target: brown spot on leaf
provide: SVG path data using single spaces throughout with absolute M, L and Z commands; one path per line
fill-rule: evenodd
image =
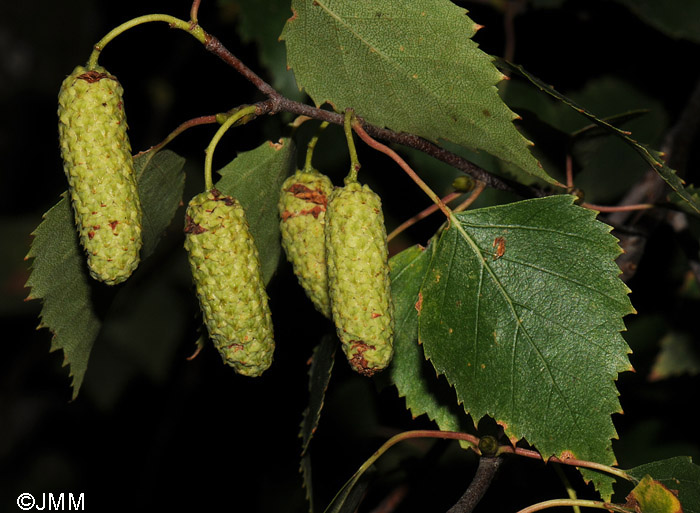
M 378 313 L 372 313 L 371 316 L 372 319 L 374 319 L 382 316 L 382 314 Z
M 108 223 L 112 230 L 113 231 L 115 231 L 117 226 L 119 223 L 119 221 L 116 221 L 116 220 L 109 223 Z
M 482 112 L 483 115 L 488 118 L 489 117 L 491 117 L 491 114 L 489 110 L 488 109 L 484 109 Z
M 566 450 L 561 453 L 560 452 L 559 458 L 563 461 L 565 461 L 569 459 L 576 459 L 575 455 L 570 451 Z
M 95 235 L 95 231 L 89 231 L 88 233 L 88 237 L 91 241 L 93 239 Z
M 503 256 L 505 252 L 506 248 L 506 241 L 504 237 L 496 237 L 493 242 L 493 247 L 495 250 L 493 256 L 493 260 L 497 260 Z
M 419 292 L 417 301 L 415 304 L 415 308 L 419 315 L 420 315 L 421 312 L 423 299 L 422 292 Z
M 284 145 L 284 144 L 281 138 L 278 143 L 273 143 L 272 141 L 268 141 L 268 144 L 276 151 L 283 149 Z

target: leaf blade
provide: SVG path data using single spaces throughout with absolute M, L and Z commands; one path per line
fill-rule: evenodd
M 75 229 L 72 208 L 64 192 L 60 201 L 44 215 L 41 223 L 32 234 L 34 238 L 26 259 L 32 259 L 31 273 L 26 285 L 30 290 L 30 298 L 42 300 L 40 327 L 48 328 L 53 334 L 51 351 L 62 349 L 64 353 L 64 364 L 70 366 L 69 375 L 72 379 L 73 399 L 77 397 L 84 378 L 93 344 L 101 329 L 102 321 L 94 303 L 93 292 L 99 285 L 89 278 L 83 251 Z M 180 202 L 184 180 L 182 170 L 184 159 L 167 150 L 154 155 L 147 153 L 134 159 L 135 171 L 138 178 L 138 188 L 144 214 L 142 259 L 147 258 L 155 249 L 158 239 L 169 223 Z M 165 198 L 166 204 L 161 203 Z
M 361 1 L 293 0 L 294 15 L 286 24 L 281 37 L 287 45 L 288 66 L 293 69 L 297 81 L 319 106 L 328 101 L 339 112 L 350 107 L 370 123 L 418 135 L 433 141 L 445 139 L 467 147 L 484 150 L 550 183 L 557 182 L 546 174 L 529 150 L 529 143 L 515 128 L 512 122 L 516 117 L 499 98 L 495 85 L 504 78 L 492 64 L 492 60 L 471 39 L 478 27 L 466 15 L 465 10 L 443 0 L 365 0 Z
M 396 387 L 400 397 L 404 397 L 407 407 L 414 418 L 425 414 L 444 431 L 465 431 L 468 425 L 466 416 L 457 403 L 454 391 L 443 379 L 438 379 L 418 343 L 418 313 L 421 301 L 420 288 L 429 265 L 432 249 L 413 246 L 392 257 L 390 261 L 393 299 L 395 311 L 395 336 L 394 343 L 395 353 L 389 371 L 389 379 Z
M 572 196 L 556 196 L 456 214 L 440 238 L 422 289 L 423 302 L 419 323 L 419 339 L 437 372 L 444 375 L 455 388 L 459 400 L 476 421 L 488 414 L 501 424 L 513 442 L 524 437 L 545 456 L 575 457 L 614 465 L 610 439 L 617 437 L 610 415 L 620 411 L 615 384 L 618 373 L 631 368 L 627 356 L 630 350 L 618 332 L 625 329 L 621 317 L 633 311 L 614 260 L 620 251 L 607 226 L 594 220 L 594 213 L 573 205 Z M 596 484 L 605 497 L 612 494 L 611 483 L 601 477 Z

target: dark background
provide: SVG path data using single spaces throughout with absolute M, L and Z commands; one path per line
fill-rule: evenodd
M 154 0 L 142 5 L 86 0 L 63 2 L 29 1 L 4 4 L 0 28 L 0 163 L 1 292 L 2 354 L 0 361 L 0 511 L 19 511 L 14 502 L 19 493 L 85 493 L 87 511 L 163 511 L 177 506 L 189 510 L 305 511 L 299 464 L 298 428 L 307 399 L 307 359 L 329 324 L 309 306 L 284 261 L 269 286 L 277 338 L 276 362 L 263 377 L 253 380 L 234 375 L 209 345 L 194 361 L 187 361 L 198 335 L 198 320 L 181 244 L 179 211 L 161 245 L 153 275 L 142 284 L 160 292 L 136 338 L 144 342 L 140 350 L 121 345 L 115 333 L 104 333 L 96 342 L 82 391 L 74 402 L 61 351 L 50 352 L 51 333 L 36 329 L 41 304 L 25 301 L 30 233 L 65 188 L 56 135 L 56 96 L 63 77 L 89 57 L 91 45 L 117 24 L 147 12 L 162 12 L 186 19 L 190 3 Z M 699 77 L 697 44 L 668 36 L 641 21 L 626 8 L 613 1 L 568 1 L 553 9 L 537 9 L 528 3 L 515 20 L 516 46 L 514 60 L 564 93 L 580 91 L 597 78 L 618 78 L 652 101 L 658 121 L 649 141 L 659 147 L 667 130 L 679 118 Z M 672 328 L 690 334 L 697 349 L 697 296 L 681 293 L 687 285 L 687 252 L 676 233 L 662 223 L 652 234 L 636 275 L 629 283 L 638 315 L 628 322 L 634 372 L 621 375 L 618 382 L 624 414 L 613 416 L 621 440 L 613 445 L 623 469 L 673 455 L 700 456 L 700 446 L 690 418 L 697 402 L 698 376 L 685 375 L 654 382 L 647 380 L 658 351 L 660 338 Z M 113 42 L 99 61 L 122 81 L 133 149 L 139 152 L 157 143 L 182 121 L 260 99 L 254 88 L 183 33 L 155 24 L 130 31 Z M 353 374 L 338 360 L 312 452 L 318 509 L 322 510 L 344 481 L 391 435 L 407 429 L 433 428 L 425 418 L 412 419 L 392 387 L 383 389 Z M 445 511 L 459 497 L 476 469 L 476 459 L 453 444 L 419 440 L 396 449 L 379 462 L 380 475 L 363 506 L 367 512 L 402 480 L 410 484 L 409 496 L 396 511 Z M 552 470 L 534 461 L 508 460 L 478 511 L 514 511 L 540 500 L 566 496 L 563 486 Z M 238 3 L 204 1 L 199 22 L 264 77 L 255 45 L 237 36 Z M 170 148 L 188 158 L 186 199 L 200 188 L 204 150 L 215 129 L 206 126 L 181 136 Z M 503 12 L 486 4 L 461 2 L 483 28 L 476 37 L 486 53 L 504 54 Z M 279 133 L 279 122 L 263 120 L 248 125 L 216 150 L 221 163 Z M 426 204 L 417 192 L 390 196 L 391 184 L 379 184 L 393 226 Z M 320 156 L 341 176 L 347 157 Z M 420 243 L 437 225 L 428 223 L 409 234 Z M 690 159 L 686 177 L 697 184 L 697 149 Z M 583 496 L 592 495 L 573 472 L 566 472 Z M 498 432 L 486 421 L 482 432 Z M 363 163 L 376 158 L 363 150 Z

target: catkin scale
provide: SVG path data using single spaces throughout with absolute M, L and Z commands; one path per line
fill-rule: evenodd
M 260 376 L 271 364 L 274 350 L 273 327 L 257 249 L 249 229 L 244 210 L 237 200 L 214 189 L 196 195 L 190 202 L 186 213 L 185 244 L 200 306 L 209 335 L 225 363 L 233 367 L 237 373 L 248 376 Z
M 356 183 L 350 183 L 344 187 L 336 189 L 330 197 L 326 214 L 326 253 L 333 320 L 345 354 L 352 368 L 361 374 L 370 376 L 388 366 L 393 356 L 393 307 L 391 297 L 387 243 L 380 198 L 367 186 Z
M 327 317 L 331 317 L 330 299 L 328 291 L 324 229 L 328 197 L 333 190 L 333 186 L 329 178 L 315 170 L 307 171 L 298 170 L 295 174 L 287 178 L 283 184 L 278 204 L 280 219 L 281 242 L 286 254 L 301 285 L 317 310 Z
M 141 228 L 142 212 L 138 194 L 122 98 L 123 90 L 117 79 L 100 66 L 89 70 L 79 65 L 63 82 L 58 97 L 59 138 L 64 170 L 68 180 L 70 196 L 80 241 L 87 255 L 88 268 L 92 277 L 109 285 L 121 283 L 128 278 L 138 265 L 142 239 Z

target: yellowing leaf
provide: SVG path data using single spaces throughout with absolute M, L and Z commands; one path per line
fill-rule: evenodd
M 643 513 L 682 513 L 683 510 L 677 496 L 671 491 L 659 482 L 654 480 L 651 476 L 646 475 L 632 491 L 627 497 L 627 507 L 634 508 Z

